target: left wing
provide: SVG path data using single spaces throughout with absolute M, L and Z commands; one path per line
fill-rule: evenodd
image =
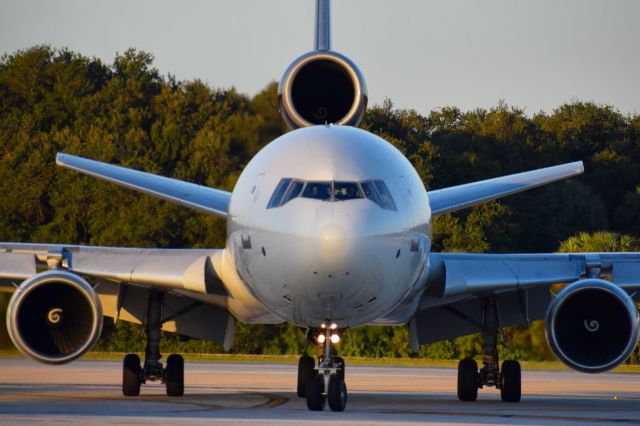
M 56 159 L 58 165 L 135 190 L 206 213 L 220 217 L 226 218 L 231 194 L 228 192 L 174 179 L 87 159 L 59 152 Z
M 24 280 L 34 275 L 40 269 L 64 269 L 75 273 L 94 277 L 109 281 L 150 286 L 171 290 L 184 290 L 201 294 L 227 295 L 225 289 L 214 269 L 212 259 L 221 255 L 222 249 L 152 249 L 109 247 L 96 247 L 69 245 L 12 243 L 0 243 L 0 277 L 5 283 Z
M 232 293 L 221 281 L 220 272 L 224 254 L 223 249 L 150 249 L 44 244 L 0 243 L 0 290 L 14 293 L 8 308 L 7 318 L 11 339 L 22 352 L 39 361 L 54 364 L 69 362 L 85 353 L 97 340 L 102 329 L 102 316 L 137 323 L 146 323 L 152 294 L 161 294 L 161 329 L 222 344 L 228 349 L 232 343 L 234 327 Z M 255 307 L 256 316 L 261 313 L 260 307 Z M 63 327 L 54 326 L 62 320 Z M 41 340 L 34 340 L 34 336 L 41 336 Z M 44 323 L 50 327 L 39 328 Z M 84 277 L 92 277 L 88 282 Z
M 234 331 L 234 315 L 249 322 L 273 323 L 282 321 L 273 315 L 234 279 L 235 268 L 230 265 L 225 249 L 153 249 L 46 244 L 0 243 L 0 291 L 14 292 L 7 315 L 10 320 L 12 340 L 24 353 L 42 362 L 53 363 L 69 362 L 81 355 L 93 345 L 100 334 L 103 315 L 111 318 L 137 323 L 146 323 L 152 293 L 161 294 L 161 329 L 222 344 L 228 349 L 232 343 Z M 49 312 L 50 322 L 56 320 L 52 306 L 68 314 L 61 317 L 71 318 L 65 327 L 72 335 L 84 333 L 84 338 L 74 338 L 61 347 L 65 348 L 64 354 L 32 344 L 33 330 L 28 333 L 15 324 L 39 324 L 38 320 L 27 322 L 27 317 L 48 318 L 43 313 Z M 222 281 L 223 275 L 227 277 L 227 284 Z

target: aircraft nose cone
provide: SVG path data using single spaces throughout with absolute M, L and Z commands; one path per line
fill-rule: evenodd
M 345 229 L 336 224 L 330 224 L 325 226 L 321 229 L 320 240 L 320 251 L 325 260 L 335 260 L 343 257 L 345 252 L 347 239 Z

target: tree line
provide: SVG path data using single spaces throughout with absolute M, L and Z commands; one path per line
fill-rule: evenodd
M 231 191 L 246 163 L 263 147 L 286 130 L 278 112 L 277 85 L 274 81 L 253 97 L 238 93 L 235 89 L 214 88 L 199 80 L 181 81 L 159 73 L 150 54 L 132 49 L 117 55 L 111 65 L 64 49 L 38 46 L 2 56 L 0 68 L 0 241 L 9 241 L 152 247 L 224 247 L 225 222 L 217 219 L 54 166 L 55 153 L 61 151 Z M 397 109 L 390 100 L 369 109 L 362 126 L 391 142 L 411 160 L 429 190 L 577 160 L 585 162 L 585 175 L 435 219 L 433 250 L 481 252 L 640 251 L 640 114 L 621 114 L 615 107 L 574 100 L 551 111 L 531 114 L 502 102 L 493 108 L 464 111 L 454 107 L 441 107 L 424 116 L 413 110 Z M 404 327 L 363 327 L 352 330 L 340 347 L 344 355 L 451 358 L 482 353 L 479 335 L 423 346 L 417 355 L 408 348 L 408 328 Z M 233 352 L 247 353 L 298 353 L 304 349 L 304 336 L 293 325 L 261 326 L 238 324 Z M 550 359 L 541 323 L 534 323 L 529 329 L 505 329 L 506 353 L 521 359 Z M 121 351 L 140 349 L 140 327 L 120 322 L 106 331 L 96 348 Z M 166 346 L 184 352 L 217 352 L 223 349 L 208 342 L 165 335 Z M 0 345 L 8 346 L 4 321 L 0 321 Z M 6 308 L 7 294 L 0 296 L 0 316 Z

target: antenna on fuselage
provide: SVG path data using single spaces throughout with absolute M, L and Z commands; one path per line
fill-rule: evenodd
M 330 0 L 316 0 L 316 14 L 315 49 L 318 51 L 327 51 L 331 49 L 330 11 Z

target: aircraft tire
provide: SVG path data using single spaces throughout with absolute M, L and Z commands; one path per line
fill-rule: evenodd
M 182 356 L 177 354 L 171 354 L 167 359 L 167 363 L 165 371 L 165 378 L 166 392 L 167 396 L 179 397 L 184 395 L 184 360 Z
M 306 394 L 306 398 L 307 406 L 310 411 L 323 411 L 325 404 L 325 396 L 323 395 L 324 389 L 324 376 L 321 374 L 316 374 L 308 383 Z
M 329 406 L 332 411 L 339 412 L 343 411 L 346 407 L 347 401 L 347 389 L 343 377 L 337 374 L 333 374 L 330 379 L 327 398 L 328 400 Z
M 306 355 L 300 357 L 298 365 L 297 392 L 298 397 L 306 397 L 306 391 L 309 381 L 312 380 L 315 375 L 314 367 L 315 363 L 313 357 Z
M 519 402 L 521 399 L 521 369 L 520 364 L 516 361 L 508 360 L 503 362 L 501 376 L 502 383 L 501 390 L 501 397 L 504 402 Z
M 140 359 L 137 354 L 129 354 L 124 357 L 123 366 L 123 372 L 122 391 L 124 396 L 137 396 L 140 394 L 141 378 L 141 370 Z
M 458 386 L 457 391 L 459 401 L 474 401 L 477 399 L 478 387 L 478 369 L 476 361 L 471 359 L 464 359 L 459 362 L 458 369 Z

